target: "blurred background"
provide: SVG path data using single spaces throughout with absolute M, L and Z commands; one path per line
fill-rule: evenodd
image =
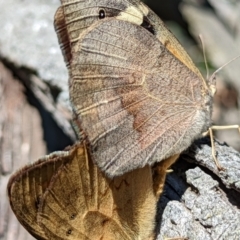
M 0 0 L 0 126 L 0 239 L 13 240 L 33 239 L 19 224 L 10 209 L 6 193 L 6 187 L 10 175 L 21 167 L 35 161 L 46 154 L 57 150 L 61 150 L 68 145 L 73 144 L 76 139 L 71 124 L 71 111 L 68 99 L 67 73 L 53 27 L 53 19 L 55 11 L 60 4 L 58 0 L 10 0 L 6 1 Z M 203 55 L 202 45 L 198 37 L 201 33 L 204 43 L 210 74 L 233 58 L 240 54 L 240 0 L 234 0 L 145 0 L 148 5 L 164 20 L 166 24 L 177 37 L 202 73 L 204 77 L 207 75 Z M 213 124 L 218 125 L 227 125 L 240 124 L 239 98 L 240 84 L 240 58 L 223 69 L 217 76 L 217 93 L 214 100 Z M 229 130 L 227 131 L 216 131 L 215 136 L 240 151 L 240 137 L 237 130 Z

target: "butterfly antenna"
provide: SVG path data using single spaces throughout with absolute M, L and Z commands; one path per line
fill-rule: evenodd
M 240 57 L 240 55 L 239 55 L 235 57 L 228 62 L 223 65 L 216 70 L 212 75 L 210 79 L 213 80 L 211 79 L 215 78 L 216 74 L 220 71 L 226 66 L 234 61 Z
M 203 54 L 205 66 L 207 72 L 207 76 L 206 79 L 209 79 L 209 69 L 207 61 L 205 47 L 203 38 L 201 34 L 200 33 L 199 38 L 202 46 L 203 52 Z

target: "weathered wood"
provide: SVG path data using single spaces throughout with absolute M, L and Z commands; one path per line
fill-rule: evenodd
M 27 239 L 28 234 L 19 223 L 10 208 L 6 193 L 6 188 L 8 180 L 11 174 L 21 167 L 32 162 L 37 158 L 41 157 L 47 153 L 46 145 L 44 140 L 40 114 L 37 109 L 29 104 L 24 93 L 25 89 L 23 85 L 18 80 L 14 79 L 11 73 L 0 62 L 0 93 L 1 91 L 0 103 L 0 163 L 0 239 L 5 239 L 9 240 L 18 239 Z

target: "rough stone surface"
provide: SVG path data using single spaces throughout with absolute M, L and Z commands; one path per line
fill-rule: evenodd
M 9 1 L 0 0 L 0 22 L 1 26 L 0 43 L 0 56 L 6 58 L 18 66 L 28 68 L 36 72 L 39 77 L 53 85 L 58 87 L 63 91 L 60 96 L 62 102 L 68 100 L 68 89 L 67 82 L 68 78 L 66 69 L 54 29 L 53 24 L 54 15 L 56 10 L 60 4 L 60 0 L 41 0 L 37 1 L 27 0 L 7 0 Z
M 240 153 L 232 148 L 230 152 L 229 146 L 225 143 L 220 143 L 222 142 L 215 141 L 216 154 L 218 162 L 224 168 L 221 170 L 218 169 L 213 159 L 208 160 L 211 154 L 212 149 L 210 145 L 210 140 L 209 142 L 207 138 L 203 140 L 206 142 L 202 146 L 202 150 L 198 147 L 202 140 L 200 140 L 193 145 L 187 152 L 187 159 L 190 160 L 191 158 L 199 164 L 207 168 L 219 177 L 223 183 L 227 188 L 232 188 L 240 192 Z M 183 157 L 184 159 L 184 154 Z
M 218 171 L 211 156 L 211 148 L 207 137 L 196 142 L 182 155 L 177 163 L 173 166 L 174 172 L 170 174 L 167 179 L 164 193 L 159 202 L 158 220 L 159 222 L 157 239 L 161 240 L 169 238 L 178 238 L 199 240 L 206 239 L 219 239 L 224 240 L 235 239 L 239 239 L 240 233 L 240 189 L 234 184 L 230 184 L 240 175 L 240 154 L 230 147 L 220 143 L 215 142 L 219 161 L 223 165 L 223 158 L 226 163 L 224 171 Z M 196 167 L 196 165 L 201 165 L 205 167 Z

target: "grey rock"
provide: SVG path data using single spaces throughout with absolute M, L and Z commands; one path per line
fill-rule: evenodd
M 158 218 L 159 224 L 157 229 L 158 233 L 157 240 L 163 239 L 174 238 L 194 240 L 211 239 L 213 240 L 218 239 L 224 240 L 235 239 L 239 239 L 240 233 L 240 189 L 236 186 L 235 181 L 240 172 L 239 165 L 240 155 L 235 150 L 223 143 L 215 142 L 217 151 L 217 155 L 220 163 L 224 165 L 225 170 L 218 171 L 212 158 L 211 153 L 211 148 L 208 137 L 197 141 L 182 155 L 177 163 L 173 166 L 174 172 L 170 174 L 167 179 L 164 193 L 160 200 L 159 205 Z M 204 165 L 204 167 L 196 167 L 196 165 Z
M 56 10 L 60 4 L 60 0 L 41 0 L 37 1 L 27 0 L 10 0 L 6 1 L 0 0 L 0 21 L 1 25 L 0 44 L 0 55 L 20 67 L 25 67 L 35 71 L 40 78 L 61 89 L 67 94 L 68 86 L 67 81 L 68 79 L 67 72 L 59 46 L 57 38 L 54 30 L 53 23 L 54 15 Z M 64 98 L 64 94 L 59 96 Z

